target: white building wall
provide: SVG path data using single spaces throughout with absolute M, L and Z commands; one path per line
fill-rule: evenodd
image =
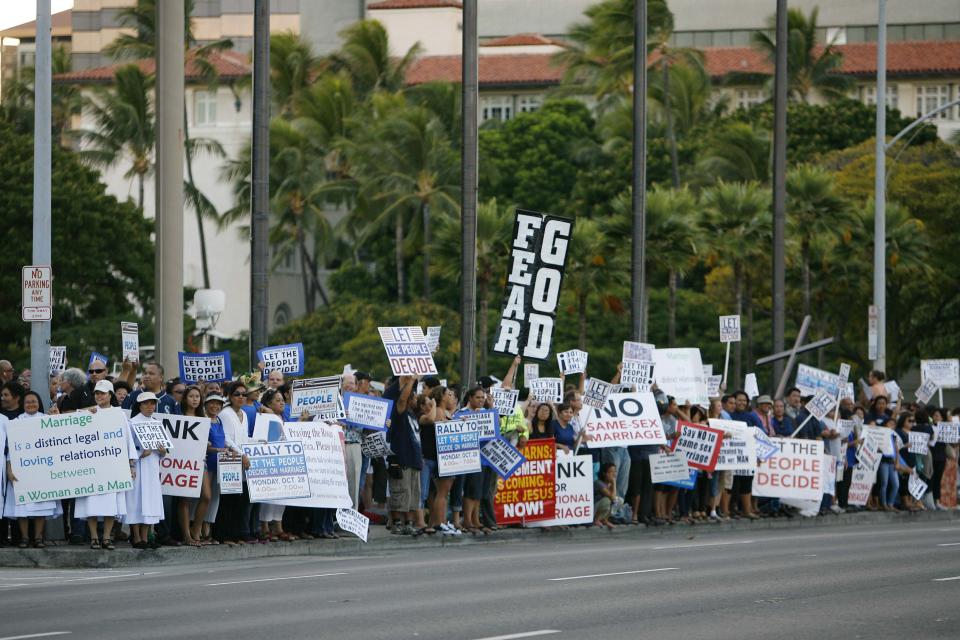
M 460 55 L 462 45 L 461 22 L 462 17 L 460 9 L 451 7 L 437 7 L 439 8 L 369 10 L 368 18 L 381 22 L 388 33 L 392 55 L 402 56 L 418 41 L 423 48 L 422 55 Z

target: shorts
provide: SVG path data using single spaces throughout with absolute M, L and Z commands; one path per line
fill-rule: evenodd
M 733 489 L 733 471 L 729 470 L 720 471 L 720 483 L 722 488 L 729 491 Z
M 411 468 L 402 468 L 401 476 L 397 478 L 389 477 L 389 483 L 390 495 L 388 499 L 388 510 L 396 512 L 405 512 L 420 509 L 420 470 Z
M 736 493 L 743 495 L 752 493 L 753 478 L 752 474 L 751 476 L 735 476 L 733 480 L 733 487 Z
M 483 472 L 467 474 L 463 476 L 463 495 L 464 499 L 477 500 L 481 500 L 483 496 Z

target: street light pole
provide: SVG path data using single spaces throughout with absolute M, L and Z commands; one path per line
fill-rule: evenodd
M 268 280 L 269 248 L 268 244 L 269 224 L 269 132 L 270 110 L 270 0 L 255 0 L 254 9 L 253 96 L 252 180 L 251 267 L 251 331 L 250 350 L 251 366 L 256 367 L 258 350 L 267 346 L 268 311 L 269 307 Z
M 787 99 L 788 89 L 787 64 L 788 37 L 787 20 L 787 0 L 777 0 L 776 21 L 775 75 L 774 96 L 774 143 L 773 166 L 773 239 L 772 326 L 773 352 L 784 351 L 785 337 L 785 252 L 786 188 Z M 774 364 L 772 381 L 781 379 L 784 368 L 782 361 L 778 361 Z
M 477 0 L 463 0 L 462 20 L 462 137 L 461 236 L 461 345 L 460 364 L 461 382 L 466 390 L 475 380 L 476 280 L 476 237 L 478 150 L 477 116 L 478 82 Z
M 878 0 L 877 67 L 876 94 L 875 189 L 874 252 L 873 302 L 877 313 L 877 349 L 874 369 L 885 370 L 886 350 L 885 333 L 886 301 L 885 246 L 886 227 L 885 214 L 886 149 L 885 145 L 886 123 L 886 0 Z
M 634 75 L 633 98 L 632 212 L 633 217 L 632 238 L 631 316 L 632 322 L 631 339 L 635 341 L 645 341 L 647 332 L 644 320 L 645 294 L 645 244 L 646 134 L 647 62 L 647 0 L 636 0 L 634 14 L 634 46 L 633 69 Z
M 51 173 L 52 169 L 51 154 L 52 135 L 51 130 L 51 80 L 52 68 L 51 45 L 51 0 L 37 0 L 35 71 L 34 90 L 35 90 L 33 224 L 33 265 L 51 265 Z M 49 348 L 51 325 L 49 321 L 31 321 L 31 389 L 39 394 L 41 398 L 49 397 Z

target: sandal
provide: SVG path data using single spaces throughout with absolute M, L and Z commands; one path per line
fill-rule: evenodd
M 93 550 L 97 550 L 101 549 L 101 544 L 98 539 L 91 539 L 90 545 L 90 549 Z
M 115 550 L 115 546 L 110 538 L 105 538 L 101 544 L 101 548 L 105 550 Z
M 37 549 L 45 549 L 46 545 L 43 538 L 37 538 L 39 539 L 35 539 L 33 543 L 33 547 Z
M 29 546 L 28 542 L 25 540 L 21 540 L 17 545 L 19 549 L 27 549 Z

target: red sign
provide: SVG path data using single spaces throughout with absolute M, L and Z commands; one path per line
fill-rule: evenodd
M 684 421 L 679 421 L 679 434 L 677 439 L 673 444 L 673 451 L 685 457 L 690 468 L 708 471 L 714 471 L 722 445 L 723 431 L 705 426 Z
M 555 488 L 556 476 L 556 443 L 553 439 L 529 440 L 522 451 L 527 460 L 508 480 L 498 479 L 498 489 L 495 500 L 495 511 L 497 524 L 518 524 L 555 518 L 556 498 Z

